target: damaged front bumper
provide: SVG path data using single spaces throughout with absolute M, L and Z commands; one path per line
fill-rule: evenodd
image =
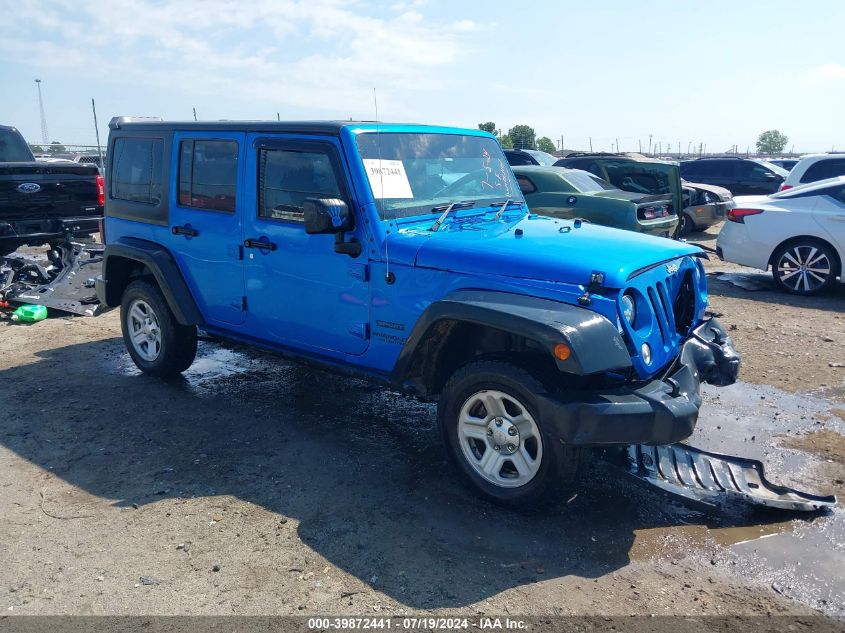
M 622 387 L 605 391 L 574 394 L 564 399 L 546 395 L 539 398 L 542 418 L 551 422 L 554 434 L 565 444 L 580 446 L 604 446 L 638 444 L 670 444 L 688 438 L 694 430 L 701 404 L 699 389 L 702 382 L 726 386 L 736 381 L 741 361 L 730 338 L 716 319 L 709 319 L 695 329 L 684 344 L 678 357 L 667 369 L 662 377 L 634 387 Z
M 732 506 L 743 507 L 748 504 L 791 511 L 816 511 L 835 506 L 836 496 L 819 496 L 771 483 L 766 479 L 762 463 L 751 459 L 717 454 L 680 444 L 665 446 L 649 446 L 635 445 L 628 448 L 628 471 L 637 478 L 705 509 L 724 510 Z

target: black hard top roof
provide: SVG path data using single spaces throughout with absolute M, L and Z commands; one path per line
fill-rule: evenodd
M 109 124 L 110 129 L 137 129 L 169 131 L 174 130 L 208 130 L 257 132 L 255 131 L 305 133 L 337 135 L 340 129 L 347 126 L 359 124 L 372 124 L 376 121 L 291 121 L 257 120 L 248 121 L 240 120 L 200 121 L 164 121 L 156 117 L 132 117 L 123 116 L 112 118 Z

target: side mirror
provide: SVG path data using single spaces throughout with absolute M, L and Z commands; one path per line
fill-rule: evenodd
M 303 203 L 304 226 L 307 234 L 337 234 L 349 231 L 353 228 L 353 217 L 347 204 L 342 200 L 334 198 L 306 198 Z

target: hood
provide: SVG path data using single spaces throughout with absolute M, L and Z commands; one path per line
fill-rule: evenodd
M 457 219 L 436 233 L 419 224 L 388 236 L 388 250 L 392 259 L 420 267 L 470 274 L 489 275 L 588 285 L 592 271 L 605 273 L 605 287 L 622 288 L 627 284 L 628 277 L 636 271 L 683 256 L 701 254 L 701 249 L 683 242 L 583 222 L 577 229 L 574 222 L 533 215 L 516 222 L 493 221 L 476 218 Z

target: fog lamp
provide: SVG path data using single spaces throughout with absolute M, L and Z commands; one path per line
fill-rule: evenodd
M 643 360 L 646 365 L 650 365 L 652 361 L 652 355 L 650 347 L 647 343 L 643 343 L 641 347 L 641 356 Z

